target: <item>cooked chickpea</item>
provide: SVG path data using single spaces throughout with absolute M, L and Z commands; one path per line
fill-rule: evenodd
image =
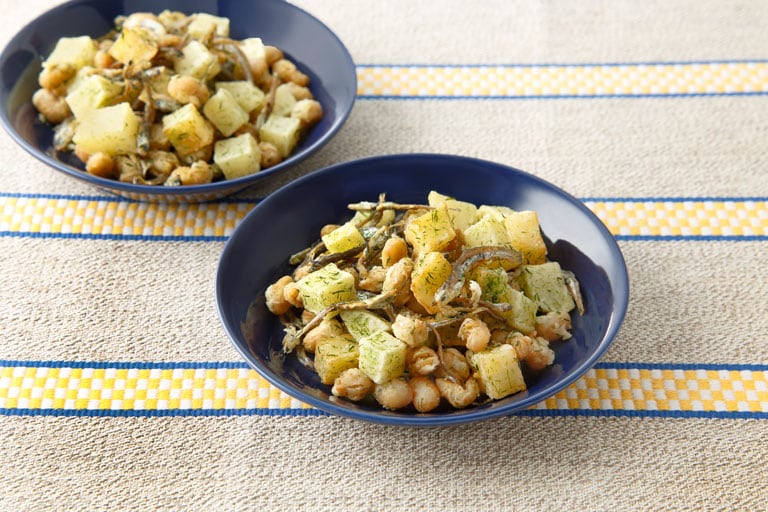
M 94 58 L 94 67 L 101 69 L 108 69 L 112 67 L 116 62 L 114 58 L 109 54 L 107 50 L 100 49 L 95 53 Z
M 346 332 L 342 323 L 335 318 L 324 317 L 317 326 L 307 332 L 303 339 L 303 344 L 305 349 L 310 352 L 314 352 L 319 342 L 329 338 L 335 337 L 343 334 Z
M 449 376 L 455 379 L 464 380 L 470 375 L 470 366 L 464 355 L 458 349 L 450 347 L 444 350 L 443 353 L 443 361 L 441 367 L 437 370 L 436 374 L 441 377 L 447 377 Z
M 374 383 L 367 375 L 357 368 L 352 368 L 344 371 L 335 379 L 334 384 L 331 391 L 334 396 L 343 397 L 347 398 L 353 401 L 358 401 L 362 400 L 371 393 L 374 388 Z
M 50 91 L 53 91 L 75 75 L 76 70 L 73 66 L 64 64 L 66 65 L 55 65 L 44 68 L 41 72 L 38 80 L 41 87 Z
M 258 144 L 260 151 L 260 162 L 261 168 L 268 168 L 278 164 L 282 161 L 282 157 L 277 147 L 269 142 L 263 141 Z
M 181 166 L 174 169 L 165 184 L 172 185 L 176 184 L 185 185 L 206 184 L 211 182 L 213 178 L 213 168 L 206 162 L 201 160 L 194 163 L 190 166 Z
M 474 377 L 470 377 L 463 384 L 444 378 L 438 378 L 435 382 L 440 392 L 441 396 L 447 400 L 454 408 L 464 408 L 470 405 L 476 400 L 480 393 L 479 385 Z
M 309 77 L 297 69 L 294 63 L 284 58 L 276 61 L 271 65 L 274 72 L 282 82 L 292 82 L 302 86 L 307 86 L 309 83 Z
M 153 123 L 150 127 L 150 149 L 157 150 L 168 151 L 172 148 L 170 142 L 164 131 L 162 123 Z
M 468 317 L 462 323 L 458 335 L 465 342 L 466 348 L 475 352 L 481 352 L 487 347 L 490 340 L 491 334 L 487 324 L 481 320 Z
M 33 95 L 32 100 L 34 106 L 45 118 L 49 122 L 55 124 L 61 123 L 71 115 L 70 109 L 64 98 L 56 95 L 47 89 L 42 88 L 37 90 Z
M 270 66 L 279 60 L 283 59 L 284 55 L 282 51 L 278 48 L 274 46 L 268 45 L 264 46 L 266 61 Z
M 313 99 L 304 99 L 297 101 L 291 113 L 291 117 L 299 120 L 304 129 L 317 123 L 323 117 L 323 112 L 321 104 L 317 101 Z
M 374 266 L 358 281 L 358 288 L 375 293 L 380 293 L 382 289 L 383 284 L 386 274 L 386 270 L 379 266 Z
M 150 165 L 159 175 L 167 175 L 171 174 L 173 170 L 179 166 L 179 161 L 177 156 L 173 153 L 167 151 L 155 150 L 150 150 L 148 153 L 148 157 Z
M 81 146 L 77 145 L 76 145 L 73 151 L 75 155 L 81 162 L 86 163 L 90 157 L 90 154 L 89 154 L 83 150 Z
M 410 351 L 407 362 L 409 374 L 419 376 L 425 376 L 434 372 L 440 366 L 440 361 L 437 352 L 428 346 L 421 346 Z
M 406 380 L 402 378 L 398 378 L 389 381 L 383 384 L 376 384 L 374 391 L 374 397 L 379 404 L 386 409 L 393 410 L 401 409 L 406 407 L 412 403 L 413 395 L 411 388 Z
M 408 247 L 406 241 L 402 238 L 398 236 L 392 236 L 386 241 L 381 254 L 382 264 L 384 268 L 388 268 L 395 264 L 398 261 L 408 255 Z
M 412 402 L 415 409 L 419 412 L 423 413 L 432 411 L 440 405 L 441 397 L 441 393 L 438 387 L 433 380 L 427 377 L 419 376 L 410 379 L 409 384 L 411 388 L 413 397 Z
M 395 305 L 401 305 L 407 302 L 410 297 L 410 288 L 411 276 L 414 266 L 413 260 L 409 258 L 403 258 L 387 269 L 385 279 L 382 286 L 382 293 L 395 293 L 396 297 L 394 301 Z
M 392 324 L 392 330 L 395 337 L 412 347 L 417 347 L 423 345 L 427 342 L 429 334 L 429 328 L 427 322 L 417 317 L 400 313 L 396 316 L 395 320 Z
M 528 355 L 524 360 L 528 367 L 534 370 L 540 370 L 553 364 L 554 358 L 554 351 L 549 347 L 549 343 L 546 339 L 539 337 L 533 339 L 533 343 L 530 351 Z
M 268 287 L 265 293 L 266 299 L 266 306 L 274 315 L 281 315 L 286 313 L 291 309 L 291 304 L 284 298 L 284 289 L 287 284 L 293 280 L 290 276 L 284 276 Z
M 567 340 L 572 337 L 570 332 L 571 326 L 571 319 L 569 313 L 550 312 L 545 315 L 537 316 L 535 320 L 535 329 L 537 335 L 549 341 Z
M 288 89 L 293 97 L 298 101 L 308 99 L 314 99 L 313 95 L 309 88 L 305 86 L 301 86 L 295 83 L 291 82 L 287 82 L 285 85 Z
M 303 301 L 298 287 L 295 282 L 287 283 L 284 289 L 284 296 L 287 301 L 293 306 L 299 308 L 303 307 Z
M 85 170 L 90 174 L 104 178 L 113 178 L 116 166 L 115 162 L 109 154 L 103 152 L 93 153 L 87 160 Z
M 210 93 L 206 85 L 202 83 L 194 77 L 185 75 L 175 75 L 170 80 L 167 87 L 168 93 L 173 99 L 183 104 L 192 104 L 199 109 L 209 99 Z

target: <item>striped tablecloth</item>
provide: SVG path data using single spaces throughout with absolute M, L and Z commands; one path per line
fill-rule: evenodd
M 358 101 L 346 125 L 332 142 L 292 171 L 226 200 L 203 204 L 147 204 L 109 196 L 46 168 L 0 134 L 4 168 L 0 194 L 0 510 L 768 510 L 768 29 L 768 5 L 758 1 L 404 1 L 296 0 L 299 5 L 329 25 L 347 45 L 357 64 Z M 215 313 L 213 287 L 219 252 L 239 221 L 268 193 L 297 176 L 334 163 L 370 155 L 406 152 L 453 153 L 493 160 L 534 173 L 579 197 L 612 230 L 626 258 L 632 287 L 628 315 L 617 340 L 598 365 L 570 387 L 521 414 L 472 425 L 430 429 L 394 428 L 330 417 L 278 391 L 244 364 L 228 341 Z M 28 4 L 1 0 L 0 43 L 5 44 L 21 25 L 58 2 L 41 0 Z

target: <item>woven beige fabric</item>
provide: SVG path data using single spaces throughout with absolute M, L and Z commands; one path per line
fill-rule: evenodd
M 424 429 L 386 427 L 326 416 L 92 417 L 0 415 L 0 510 L 267 510 L 368 511 L 399 510 L 768 511 L 768 419 L 582 415 L 508 417 L 461 427 Z M 339 136 L 300 165 L 241 194 L 240 198 L 261 197 L 296 177 L 327 165 L 376 154 L 419 152 L 452 153 L 493 160 L 536 174 L 580 198 L 623 197 L 768 197 L 768 95 L 749 96 L 527 100 L 359 100 Z M 359 65 L 736 61 L 768 58 L 768 4 L 750 0 L 605 1 L 295 0 L 337 33 Z M 0 359 L 15 361 L 94 361 L 211 362 L 240 360 L 219 323 L 214 304 L 215 274 L 223 242 L 58 239 L 0 236 Z M 630 307 L 621 332 L 602 361 L 613 363 L 743 365 L 768 365 L 768 262 L 766 241 L 653 241 L 620 241 L 631 281 Z M 1 194 L 85 196 L 99 193 L 48 168 L 21 150 L 4 131 L 0 136 L 3 164 Z M 0 45 L 5 45 L 20 27 L 59 1 L 0 1 Z

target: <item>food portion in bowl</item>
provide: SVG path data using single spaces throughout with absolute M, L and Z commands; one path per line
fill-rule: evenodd
M 167 10 L 157 14 L 141 12 L 115 18 L 115 29 L 96 40 L 88 36 L 61 38 L 44 62 L 32 103 L 46 122 L 55 125 L 54 150 L 75 153 L 90 174 L 134 184 L 175 186 L 203 184 L 246 176 L 275 165 L 289 157 L 304 134 L 323 117 L 323 109 L 308 87 L 309 79 L 279 48 L 265 44 L 258 36 L 239 40 L 229 38 L 230 19 L 205 13 L 188 14 Z
M 553 364 L 555 354 L 549 344 L 571 339 L 571 314 L 585 312 L 576 276 L 549 259 L 535 210 L 516 211 L 502 206 L 474 205 L 431 190 L 425 204 L 404 204 L 387 201 L 383 193 L 377 201 L 349 204 L 354 216 L 338 225 L 328 225 L 322 228 L 319 241 L 289 259 L 296 268 L 270 285 L 265 292 L 266 306 L 284 325 L 283 352 L 296 355 L 303 364 L 313 369 L 336 397 L 362 403 L 376 403 L 385 409 L 430 412 L 445 404 L 461 409 L 510 396 L 527 389 L 527 379 Z

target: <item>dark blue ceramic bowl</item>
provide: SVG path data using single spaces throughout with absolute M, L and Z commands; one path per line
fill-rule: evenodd
M 357 84 L 355 65 L 345 46 L 329 28 L 308 13 L 282 0 L 73 0 L 48 11 L 26 26 L 12 39 L 0 56 L 0 119 L 5 128 L 18 144 L 35 157 L 65 174 L 107 191 L 136 200 L 197 202 L 220 198 L 241 190 L 268 176 L 278 173 L 314 153 L 332 138 L 346 121 L 356 100 Z M 52 129 L 38 121 L 36 112 L 31 103 L 32 94 L 38 88 L 37 79 L 43 61 L 61 37 L 82 35 L 101 36 L 113 28 L 115 16 L 137 12 L 159 12 L 166 9 L 188 13 L 204 12 L 230 18 L 232 38 L 260 37 L 265 43 L 279 47 L 311 78 L 311 91 L 324 108 L 324 118 L 314 126 L 291 157 L 276 166 L 246 177 L 204 185 L 168 187 L 127 184 L 90 175 L 83 171 L 84 166 L 72 155 L 55 154 L 52 148 Z
M 328 413 L 385 424 L 426 426 L 456 424 L 507 415 L 530 407 L 571 384 L 594 365 L 611 344 L 624 318 L 628 303 L 628 277 L 624 259 L 613 237 L 599 219 L 578 200 L 553 185 L 522 171 L 487 161 L 447 155 L 408 154 L 367 158 L 337 165 L 312 173 L 281 188 L 256 206 L 238 226 L 224 248 L 219 265 L 216 284 L 216 300 L 220 318 L 235 347 L 252 367 L 271 383 L 291 396 Z M 278 278 L 292 271 L 286 259 L 316 240 L 321 226 L 351 217 L 347 204 L 361 201 L 375 201 L 383 191 L 390 200 L 407 203 L 424 203 L 430 189 L 476 204 L 503 205 L 519 210 L 537 210 L 549 251 L 549 257 L 576 274 L 584 297 L 586 312 L 573 318 L 573 340 L 552 344 L 556 354 L 554 365 L 536 376 L 526 391 L 495 402 L 463 410 L 446 410 L 425 414 L 387 411 L 331 398 L 329 387 L 321 384 L 315 374 L 300 364 L 293 355 L 281 355 L 282 325 L 265 307 L 264 290 Z

